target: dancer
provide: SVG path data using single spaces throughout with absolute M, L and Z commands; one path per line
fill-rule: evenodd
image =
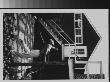
M 47 56 L 48 58 L 48 62 L 49 60 L 49 53 L 51 50 L 52 49 L 58 50 L 59 49 L 54 47 L 54 42 L 51 38 L 49 41 L 49 45 L 48 43 L 47 48 L 45 55 L 46 53 L 45 58 L 45 62 L 47 62 Z

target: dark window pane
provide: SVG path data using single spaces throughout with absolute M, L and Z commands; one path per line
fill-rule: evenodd
M 79 43 L 81 43 L 81 37 L 79 37 Z
M 81 14 L 75 14 L 75 20 L 81 19 Z
M 78 54 L 84 54 L 84 52 L 80 52 L 79 50 Z
M 78 51 L 84 51 L 84 49 L 78 49 Z
M 76 35 L 81 35 L 81 29 L 76 29 Z
M 81 43 L 81 37 L 76 37 L 76 43 Z
M 84 49 L 78 49 L 78 54 L 84 54 Z
M 75 28 L 80 28 L 80 25 L 78 25 L 78 22 L 75 22 Z
M 79 43 L 78 38 L 77 36 L 76 39 L 76 43 Z

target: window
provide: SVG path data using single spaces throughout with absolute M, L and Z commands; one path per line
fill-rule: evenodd
M 75 14 L 75 20 L 81 19 L 81 14 Z
M 76 21 L 75 24 L 75 28 L 80 28 L 81 27 L 81 23 L 83 22 L 79 21 Z
M 74 54 L 72 55 L 77 54 L 85 54 L 85 53 L 84 49 L 73 49 L 73 51 L 71 51 L 71 54 Z
M 75 28 L 80 28 L 80 22 L 75 22 Z
M 76 37 L 76 43 L 82 43 L 81 37 Z
M 75 30 L 76 34 L 77 35 L 81 35 L 81 29 L 75 29 L 76 31 Z
M 84 49 L 78 49 L 78 54 L 85 54 Z

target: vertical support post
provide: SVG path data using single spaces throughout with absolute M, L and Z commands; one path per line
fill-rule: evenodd
M 62 43 L 62 62 L 64 59 L 64 45 Z
M 69 74 L 69 79 L 74 79 L 74 59 L 70 59 L 70 58 L 69 56 L 68 62 Z
M 100 70 L 101 80 L 103 78 L 102 67 L 102 61 L 100 61 Z
M 86 63 L 86 67 L 87 79 L 89 79 L 89 73 L 88 62 Z

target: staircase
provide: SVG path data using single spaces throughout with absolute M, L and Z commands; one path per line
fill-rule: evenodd
M 39 19 L 40 22 L 43 26 L 53 37 L 60 45 L 65 44 L 74 44 L 73 40 L 71 40 L 71 38 L 58 26 L 59 25 L 55 23 L 54 20 L 50 19 L 52 20 L 48 20 L 40 18 Z M 83 64 L 83 65 L 79 63 L 75 63 L 75 69 L 73 69 L 78 71 L 75 71 L 81 73 L 82 71 L 82 75 L 84 73 L 85 69 L 84 70 L 85 64 Z M 81 57 L 80 60 L 76 60 L 79 61 L 84 61 L 85 60 L 86 62 L 87 58 L 86 61 L 84 57 L 83 60 Z M 64 43 L 65 40 L 66 43 Z
M 74 42 L 61 28 L 53 21 L 55 20 L 50 19 L 52 20 L 49 20 L 40 18 L 38 19 L 43 26 L 52 36 L 60 45 L 65 44 L 74 44 Z

